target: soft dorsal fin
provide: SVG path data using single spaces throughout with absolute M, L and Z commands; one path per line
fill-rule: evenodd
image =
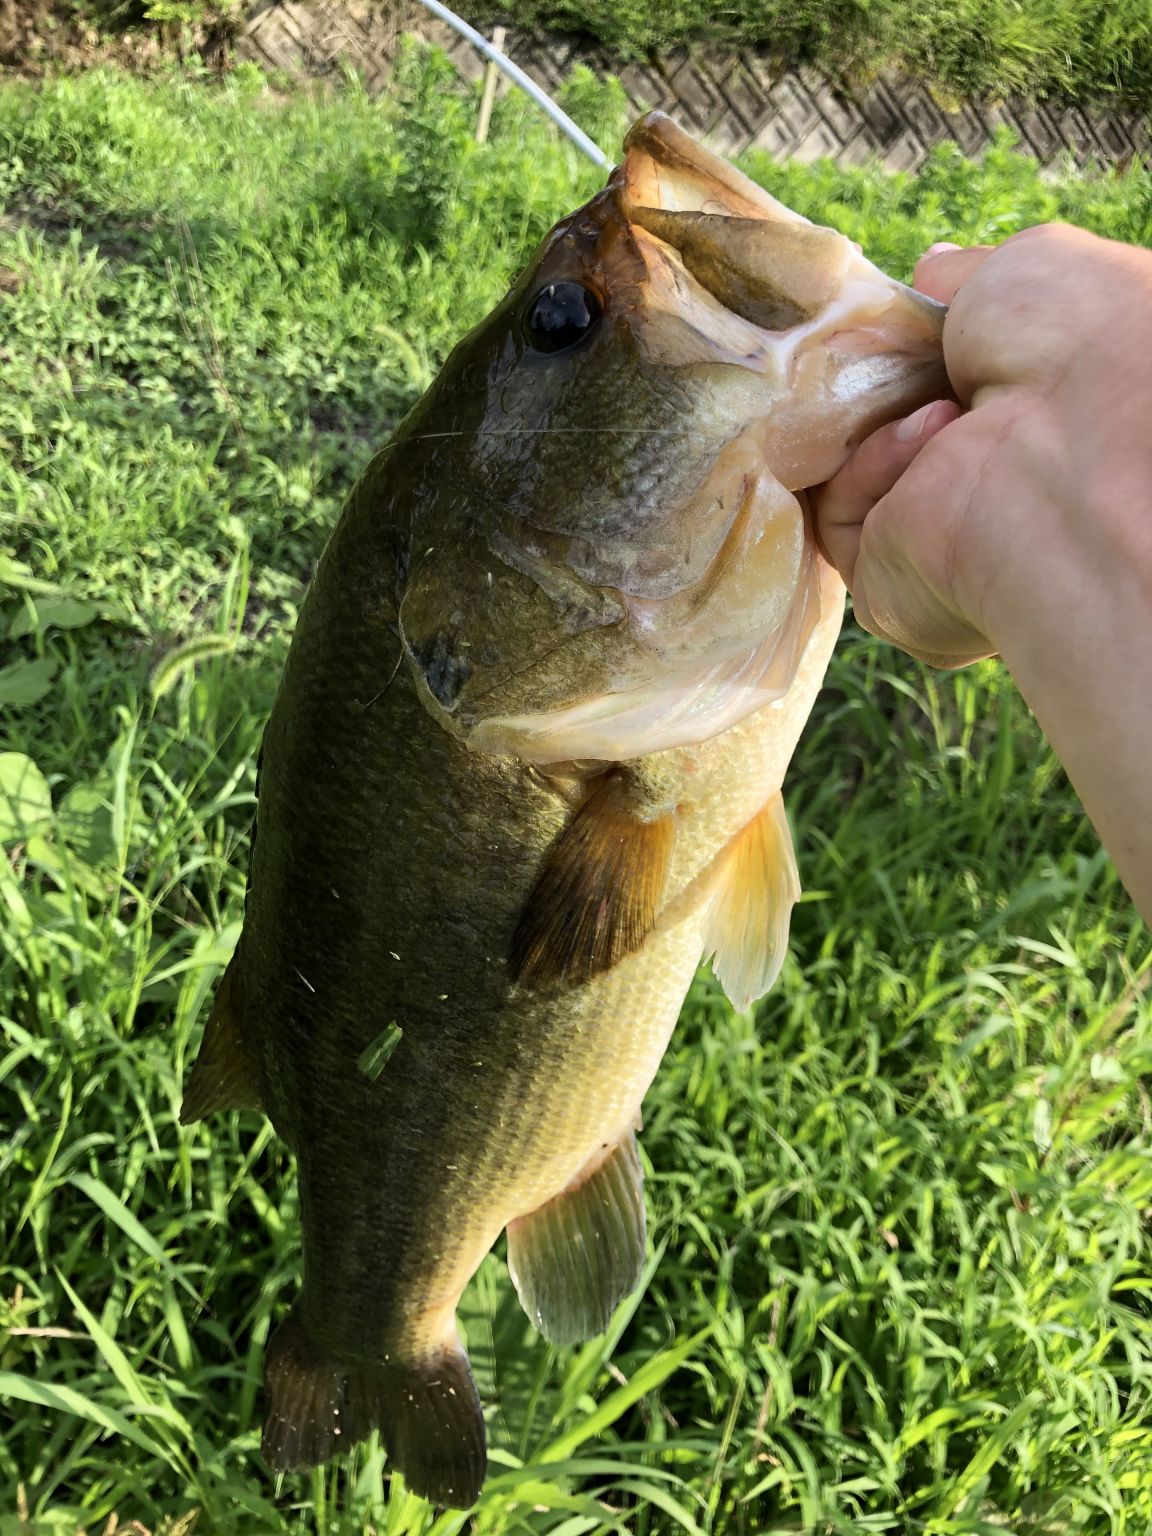
M 645 1246 L 645 1213 L 642 1172 L 634 1133 L 630 1132 L 571 1188 L 507 1226 L 509 1269 L 522 1306 L 538 1330 L 554 1344 L 571 1344 L 604 1332 L 617 1305 L 637 1286 L 643 1269 Z
M 711 956 L 714 972 L 735 1008 L 744 1009 L 772 988 L 786 955 L 791 910 L 801 892 L 791 835 L 781 794 L 777 792 L 751 822 L 729 843 L 720 855 L 705 930 L 705 957 Z
M 180 1117 L 181 1124 L 189 1124 L 219 1110 L 262 1109 L 253 1069 L 236 1014 L 234 991 L 234 977 L 237 960 L 235 955 L 230 962 L 219 985 L 205 1029 L 199 1052 L 187 1078 Z
M 675 834 L 675 812 L 654 807 L 635 791 L 625 773 L 610 773 L 592 793 L 553 845 L 514 935 L 510 958 L 513 975 L 522 983 L 536 985 L 557 981 L 578 984 L 607 969 L 640 947 L 655 922 L 662 901 Z

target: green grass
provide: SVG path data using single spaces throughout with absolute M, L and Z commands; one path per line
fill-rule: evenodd
M 240 1533 L 661 1533 L 906 1532 L 926 1536 L 1143 1536 L 1152 1526 L 1152 1154 L 1148 938 L 1015 690 L 995 665 L 936 676 L 848 629 L 793 769 L 789 792 L 805 888 L 782 981 L 754 1016 L 735 1015 L 702 973 L 645 1110 L 653 1257 L 646 1286 L 603 1341 L 553 1352 L 523 1321 L 498 1254 L 466 1297 L 464 1323 L 490 1412 L 494 1473 L 473 1519 L 435 1515 L 391 1482 L 378 1446 L 316 1476 L 268 1480 L 257 1459 L 260 1350 L 298 1281 L 292 1160 L 255 1116 L 177 1127 L 181 1077 L 240 918 L 256 749 L 305 580 L 349 484 L 460 333 L 484 313 L 547 224 L 591 191 L 597 177 L 509 96 L 483 149 L 470 142 L 475 105 L 436 65 L 415 61 L 398 99 L 271 97 L 249 69 L 219 87 L 96 76 L 0 92 L 0 837 L 0 1444 L 0 1533 L 104 1531 L 113 1515 L 159 1532 Z M 1003 146 L 977 169 L 942 151 L 918 181 L 868 171 L 751 167 L 794 204 L 843 227 L 897 274 L 933 239 L 986 240 L 1055 214 L 1152 244 L 1152 176 L 1043 183 Z M 581 82 L 573 108 L 607 143 L 618 128 L 613 100 Z

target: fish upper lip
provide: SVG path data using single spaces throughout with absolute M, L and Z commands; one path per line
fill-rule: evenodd
M 613 174 L 612 183 L 632 202 L 631 189 L 649 167 L 655 172 L 657 183 L 665 179 L 675 182 L 676 212 L 685 199 L 690 206 L 683 211 L 700 211 L 707 202 L 730 213 L 806 224 L 810 222 L 784 205 L 734 166 L 693 139 L 666 114 L 657 110 L 646 113 L 633 124 L 624 140 L 625 159 Z

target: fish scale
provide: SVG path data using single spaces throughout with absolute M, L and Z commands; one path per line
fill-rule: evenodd
M 601 1332 L 643 1271 L 645 1213 L 636 1135 L 641 1109 L 702 956 L 740 1008 L 764 993 L 779 972 L 799 883 L 780 788 L 841 626 L 844 586 L 815 550 L 803 490 L 834 474 L 853 443 L 878 424 L 948 391 L 940 354 L 941 310 L 879 273 L 842 237 L 813 228 L 655 113 L 635 126 L 606 190 L 555 228 L 500 307 L 457 347 L 432 387 L 361 477 L 323 555 L 302 610 L 263 744 L 245 921 L 185 1090 L 185 1122 L 224 1108 L 261 1108 L 299 1160 L 302 1292 L 267 1348 L 263 1453 L 270 1469 L 315 1466 L 377 1429 L 408 1485 L 439 1504 L 468 1507 L 486 1475 L 483 1413 L 454 1321 L 461 1292 L 503 1229 L 511 1276 L 529 1317 L 557 1344 Z

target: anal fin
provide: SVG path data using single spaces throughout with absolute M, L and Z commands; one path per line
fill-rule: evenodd
M 522 1305 L 535 1326 L 554 1344 L 571 1344 L 604 1332 L 617 1305 L 637 1287 L 643 1268 L 645 1249 L 645 1212 L 642 1170 L 634 1134 L 630 1132 L 581 1181 L 536 1210 L 512 1222 L 507 1229 L 509 1270 Z
M 234 977 L 237 959 L 234 955 L 221 979 L 205 1029 L 199 1052 L 187 1078 L 179 1121 L 185 1126 L 218 1110 L 262 1109 L 250 1057 L 241 1033 L 235 1003 Z
M 778 791 L 750 823 L 727 846 L 720 855 L 705 930 L 705 957 L 711 956 L 714 971 L 729 1000 L 742 1010 L 771 989 L 786 956 L 791 910 L 801 892 L 790 830 L 781 795 Z
M 552 847 L 513 938 L 510 961 L 514 977 L 523 984 L 544 984 L 557 981 L 578 984 L 607 969 L 640 947 L 656 921 L 663 896 L 675 834 L 675 814 L 670 810 L 655 813 L 633 790 L 627 776 L 613 772 L 593 792 Z

